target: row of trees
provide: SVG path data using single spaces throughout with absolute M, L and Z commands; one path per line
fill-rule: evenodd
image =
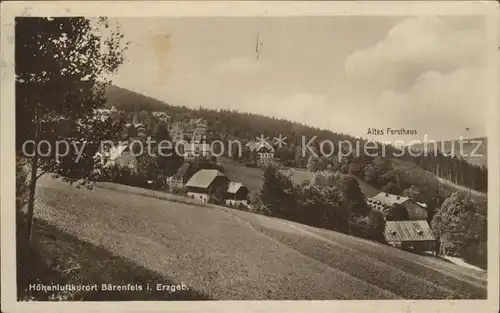
M 456 154 L 452 155 L 446 155 L 440 151 L 436 151 L 428 154 L 427 156 L 415 156 L 413 157 L 409 155 L 405 156 L 405 160 L 409 160 L 424 169 L 439 177 L 450 181 L 458 185 L 482 192 L 487 192 L 488 182 L 488 173 L 487 169 L 483 164 L 482 166 L 471 164 L 464 158 L 459 158 Z
M 312 226 L 330 229 L 361 237 L 379 241 L 384 241 L 383 233 L 385 225 L 384 219 L 381 213 L 373 211 L 366 203 L 356 178 L 350 175 L 326 172 L 317 174 L 314 180 L 310 182 L 306 182 L 301 185 L 295 185 L 289 177 L 278 170 L 277 166 L 271 164 L 265 168 L 263 185 L 260 190 L 255 207 L 257 212 L 263 214 L 294 221 Z

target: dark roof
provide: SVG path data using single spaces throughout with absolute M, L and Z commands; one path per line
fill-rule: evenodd
M 219 171 L 218 170 L 210 169 L 202 169 L 193 175 L 186 184 L 185 186 L 188 187 L 204 188 L 208 188 L 217 177 L 225 177 L 225 175 Z
M 430 227 L 426 220 L 419 220 L 417 221 L 387 221 L 384 233 L 384 236 L 387 242 L 402 241 L 428 241 L 435 240 Z

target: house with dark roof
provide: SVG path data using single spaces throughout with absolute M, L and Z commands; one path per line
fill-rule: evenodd
M 370 206 L 375 207 L 378 209 L 383 208 L 382 211 L 388 213 L 391 208 L 397 205 L 404 207 L 408 213 L 409 220 L 417 221 L 420 220 L 427 220 L 428 215 L 428 211 L 426 206 L 417 202 L 413 201 L 407 197 L 381 192 L 373 197 L 367 202 Z
M 228 183 L 229 181 L 225 175 L 219 171 L 214 169 L 202 169 L 193 175 L 188 181 L 185 185 L 187 192 L 188 196 L 199 201 L 207 203 L 209 199 L 209 195 L 210 191 L 220 185 Z
M 422 253 L 427 251 L 431 251 L 435 252 L 436 244 L 436 240 L 427 221 L 423 220 L 416 221 L 387 221 L 384 232 L 385 240 L 392 246 L 406 250 Z
M 237 182 L 229 182 L 228 189 L 225 196 L 225 201 L 226 205 L 231 206 L 248 205 L 248 199 L 249 189 L 241 183 Z

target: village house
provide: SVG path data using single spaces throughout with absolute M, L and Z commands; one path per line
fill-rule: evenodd
M 97 154 L 101 159 L 101 164 L 105 167 L 112 167 L 117 166 L 122 167 L 126 167 L 134 171 L 138 170 L 137 169 L 137 158 L 133 154 L 128 143 L 129 142 L 122 142 L 117 146 L 110 147 L 109 151 L 102 153 Z
M 387 221 L 384 233 L 385 241 L 394 247 L 418 253 L 422 253 L 429 251 L 436 253 L 436 240 L 427 221 L 423 220 L 416 221 Z
M 171 120 L 171 118 L 167 113 L 159 111 L 156 111 L 152 112 L 153 117 L 157 118 L 156 119 L 165 123 L 168 125 L 170 124 Z
M 237 182 L 230 182 L 228 188 L 225 198 L 225 201 L 226 205 L 231 206 L 248 205 L 248 199 L 249 189 L 241 183 Z
M 177 122 L 173 124 L 169 131 L 169 134 L 173 142 L 180 142 L 184 140 L 184 132 L 180 124 L 180 123 Z
M 208 203 L 209 199 L 209 194 L 211 189 L 223 184 L 228 183 L 228 179 L 224 174 L 217 170 L 213 169 L 202 169 L 193 175 L 184 186 L 187 188 L 187 195 L 192 198 L 205 203 Z
M 183 151 L 183 155 L 185 160 L 193 160 L 197 158 L 206 158 L 206 159 L 210 158 L 212 154 L 210 145 L 206 143 L 193 142 L 189 143 L 185 142 L 182 149 L 178 149 Z
M 204 140 L 207 134 L 208 129 L 208 125 L 207 121 L 202 118 L 198 118 L 194 119 L 190 119 L 189 122 L 184 125 L 184 136 L 189 138 L 191 142 L 195 142 L 196 143 L 200 142 Z
M 423 220 L 427 220 L 428 214 L 427 207 L 423 204 L 418 203 L 413 201 L 407 197 L 381 192 L 370 199 L 367 203 L 372 206 L 378 206 L 383 209 L 384 212 L 388 212 L 388 210 L 396 205 L 399 205 L 405 208 L 408 213 L 408 219 L 414 221 Z
M 275 150 L 273 146 L 266 142 L 255 142 L 253 141 L 246 144 L 246 145 L 250 150 L 251 151 L 256 153 L 257 155 L 257 164 L 260 166 L 269 164 L 274 158 Z
M 101 109 L 96 109 L 94 110 L 95 118 L 99 119 L 104 122 L 106 120 L 111 117 L 112 118 L 116 117 L 119 112 L 115 107 L 114 105 L 109 109 L 105 108 Z
M 192 176 L 185 185 L 188 196 L 201 202 L 208 203 L 211 191 L 220 186 L 227 184 L 227 189 L 223 196 L 225 204 L 229 206 L 237 206 L 241 205 L 248 206 L 248 199 L 249 189 L 241 183 L 229 181 L 229 180 L 224 174 L 217 170 L 213 169 L 202 169 Z
M 186 182 L 185 179 L 186 173 L 190 166 L 190 164 L 188 163 L 183 163 L 178 169 L 175 174 L 167 178 L 167 185 L 168 183 L 170 189 L 178 188 L 182 188 Z
M 140 139 L 145 137 L 146 135 L 146 126 L 142 123 L 139 121 L 139 117 L 136 111 L 134 114 L 133 120 L 131 123 L 127 123 L 125 126 L 129 133 L 129 137 L 132 137 L 132 139 Z
M 375 211 L 384 213 L 384 217 L 388 212 L 388 207 L 384 206 L 381 202 L 382 201 L 375 200 L 371 198 L 366 198 L 366 201 L 369 206 Z

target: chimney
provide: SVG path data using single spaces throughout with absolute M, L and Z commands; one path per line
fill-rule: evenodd
M 389 194 L 386 192 L 385 195 L 387 198 Z
M 397 196 L 397 200 L 400 200 L 400 196 Z

